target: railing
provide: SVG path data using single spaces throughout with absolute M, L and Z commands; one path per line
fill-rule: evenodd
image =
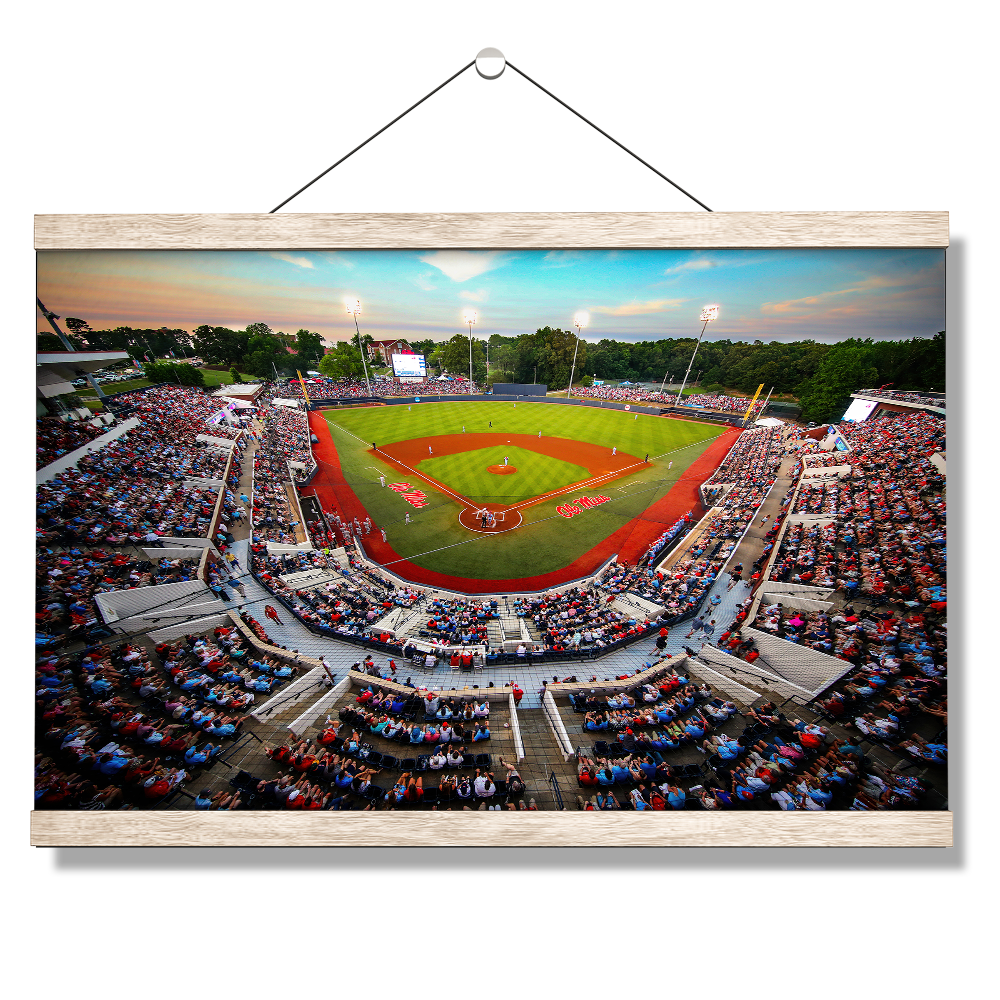
M 559 811 L 565 810 L 565 806 L 562 799 L 561 790 L 556 776 L 554 772 L 550 772 L 549 781 L 552 787 L 554 798 L 555 798 Z
M 513 693 L 509 694 L 509 708 L 512 732 L 514 739 L 516 756 L 518 761 L 522 760 L 525 756 L 523 743 L 520 731 L 516 705 Z
M 557 706 L 551 692 L 546 689 L 542 697 L 542 706 L 551 729 L 565 761 L 575 757 L 575 750 L 566 730 Z

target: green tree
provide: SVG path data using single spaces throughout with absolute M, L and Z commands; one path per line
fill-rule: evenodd
M 547 384 L 553 391 L 568 387 L 575 350 L 576 352 L 576 372 L 581 379 L 588 369 L 588 345 L 581 339 L 578 351 L 576 331 L 571 332 L 545 327 L 536 331 L 535 335 L 534 356 L 537 367 L 537 382 Z
M 335 344 L 334 348 L 319 361 L 318 370 L 326 376 L 337 379 L 363 379 L 365 374 L 361 353 L 351 341 L 340 341 Z
M 820 365 L 817 373 L 803 384 L 799 393 L 803 419 L 819 422 L 839 419 L 849 404 L 851 392 L 864 388 L 871 388 L 877 377 L 877 370 L 871 360 L 871 351 L 857 342 L 847 341 L 833 346 Z
M 66 348 L 62 342 L 54 333 L 38 332 L 36 336 L 36 350 L 40 353 L 65 352 Z M 73 346 L 74 350 L 80 351 L 85 350 L 85 345 L 77 337 L 67 334 L 67 338 Z
M 78 342 L 85 343 L 89 342 L 89 335 L 93 333 L 88 322 L 82 319 L 74 317 L 67 317 L 65 321 L 66 328 L 72 336 L 71 342 Z
M 245 331 L 234 331 L 227 328 L 201 325 L 194 332 L 194 349 L 204 361 L 214 364 L 237 365 L 247 352 L 249 336 Z
M 242 379 L 240 374 L 235 366 L 230 369 L 230 373 L 232 376 L 234 384 L 242 384 Z
M 204 377 L 202 371 L 192 365 L 167 361 L 162 361 L 145 365 L 144 376 L 153 383 L 166 382 L 173 382 L 181 385 L 199 387 L 204 385 Z
M 423 354 L 425 357 L 433 353 L 438 346 L 438 343 L 431 339 L 417 341 L 411 340 L 408 343 L 415 354 Z
M 302 371 L 311 368 L 325 355 L 321 336 L 305 329 L 299 329 L 296 334 L 294 345 L 299 366 Z
M 243 370 L 257 377 L 266 379 L 273 378 L 275 371 L 291 370 L 291 358 L 278 339 L 269 333 L 258 333 L 250 337 L 242 364 Z M 254 324 L 259 327 L 264 324 Z
M 457 334 L 443 345 L 442 360 L 444 369 L 452 375 L 460 375 L 468 377 L 469 367 L 469 339 L 467 335 Z M 483 342 L 473 338 L 472 343 L 472 360 L 473 380 L 480 384 L 485 384 L 486 378 L 485 354 Z

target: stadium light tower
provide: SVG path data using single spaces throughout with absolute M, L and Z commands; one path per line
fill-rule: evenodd
M 353 316 L 355 322 L 359 349 L 361 353 L 367 388 L 369 397 L 372 395 L 370 381 L 367 368 L 364 349 L 360 338 L 360 334 L 357 317 L 361 312 L 361 304 L 359 299 L 355 299 L 347 298 L 345 302 L 347 313 Z
M 567 398 L 571 396 L 572 384 L 575 371 L 575 366 L 581 333 L 582 328 L 586 327 L 589 320 L 589 315 L 586 311 L 582 310 L 576 313 L 573 322 L 577 329 L 577 335 L 568 389 L 567 390 Z
M 463 312 L 463 322 L 469 325 L 469 380 L 470 384 L 469 393 L 472 394 L 474 389 L 473 376 L 472 347 L 472 326 L 476 324 L 477 320 L 477 311 L 468 309 Z
M 703 328 L 698 338 L 695 349 L 693 353 L 676 399 L 674 405 L 679 405 L 688 377 L 689 376 L 703 336 L 708 324 L 718 319 L 719 311 L 719 305 L 710 305 L 704 307 L 699 318 L 703 323 Z

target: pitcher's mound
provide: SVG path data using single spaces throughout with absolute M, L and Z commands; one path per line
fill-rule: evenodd
M 493 474 L 502 475 L 507 475 L 516 473 L 517 471 L 516 467 L 499 465 L 493 465 L 488 467 L 488 471 Z

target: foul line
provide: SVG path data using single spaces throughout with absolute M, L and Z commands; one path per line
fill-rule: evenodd
M 624 467 L 620 470 L 602 475 L 564 488 L 511 506 L 504 509 L 510 511 L 533 505 L 569 492 L 575 492 L 619 477 L 630 469 L 650 464 L 643 461 Z M 437 481 L 414 469 L 380 449 L 374 448 L 375 453 L 392 463 L 412 473 L 437 489 L 472 508 L 476 506 L 471 500 L 452 491 Z M 381 565 L 388 566 L 400 562 L 456 547 L 478 539 L 474 538 L 417 554 L 406 558 L 401 558 Z M 653 461 L 704 443 L 713 441 L 725 435 L 728 430 L 711 437 L 685 445 L 654 457 Z M 327 420 L 328 424 L 337 428 L 367 447 L 368 442 L 347 430 L 335 422 Z M 516 527 L 525 527 L 543 522 L 563 515 L 554 514 L 531 522 L 523 522 Z M 509 528 L 499 531 L 481 534 L 480 538 L 506 533 L 518 529 Z M 687 481 L 689 477 L 681 476 L 674 485 Z M 663 486 L 661 480 L 651 492 L 655 492 Z M 610 498 L 610 503 L 627 498 Z M 640 491 L 629 495 L 634 497 L 645 491 Z
M 378 449 L 375 449 L 376 453 L 395 464 L 419 477 L 433 486 L 469 506 L 475 506 L 467 498 L 455 493 L 433 479 L 421 473 Z
M 335 426 L 344 433 L 350 436 L 361 443 L 367 446 L 368 442 L 362 439 L 345 428 L 333 421 L 326 420 L 330 426 Z
M 396 559 L 386 563 L 378 564 L 385 567 L 414 560 L 424 556 L 468 544 L 517 529 L 512 528 L 497 532 L 487 533 L 476 532 L 476 536 L 462 541 Z M 563 516 L 558 514 L 552 514 L 532 522 L 523 522 L 518 527 L 528 527 L 548 521 Z M 609 503 L 619 502 L 631 497 L 623 497 L 621 498 L 611 498 Z M 643 520 L 643 514 L 628 518 L 628 520 Z M 647 492 L 655 492 L 662 487 L 658 485 Z M 675 485 L 685 481 L 689 477 L 681 477 Z M 666 525 L 667 521 L 651 522 L 647 523 L 658 523 Z M 600 509 L 605 510 L 605 504 Z

